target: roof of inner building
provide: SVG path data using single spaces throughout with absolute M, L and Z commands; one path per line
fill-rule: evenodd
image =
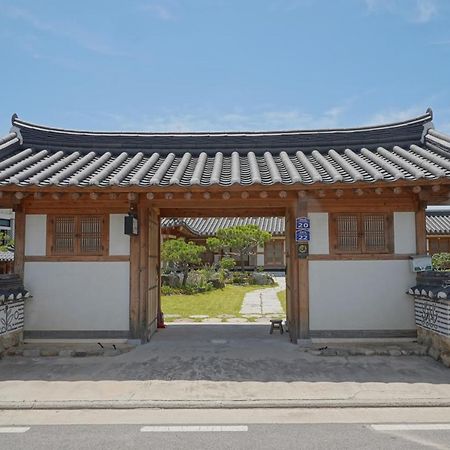
M 250 224 L 259 226 L 263 230 L 269 232 L 275 236 L 284 236 L 285 232 L 285 217 L 211 217 L 207 218 L 163 218 L 161 221 L 161 229 L 180 227 L 184 227 L 197 236 L 201 237 L 214 236 L 219 229 L 228 228 L 233 226 Z
M 294 131 L 201 133 L 94 132 L 58 129 L 32 124 L 13 116 L 11 132 L 0 140 L 0 185 L 23 187 L 123 187 L 164 188 L 176 186 L 184 188 L 219 186 L 319 185 L 402 180 L 408 181 L 450 179 L 450 137 L 433 129 L 431 109 L 423 115 L 406 121 L 385 125 L 346 129 Z
M 428 235 L 450 235 L 450 210 L 437 210 L 433 211 L 426 211 L 426 229 Z

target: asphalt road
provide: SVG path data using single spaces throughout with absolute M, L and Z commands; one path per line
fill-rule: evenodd
M 85 449 L 106 450 L 125 449 L 256 449 L 406 449 L 410 450 L 427 448 L 450 449 L 450 408 L 423 408 L 411 409 L 385 408 L 369 410 L 298 410 L 158 411 L 135 411 L 131 410 L 113 411 L 0 411 L 0 449 L 57 449 L 74 450 Z

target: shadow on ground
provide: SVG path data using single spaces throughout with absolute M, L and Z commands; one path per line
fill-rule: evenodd
M 411 356 L 317 356 L 305 352 L 298 346 L 290 344 L 288 334 L 280 335 L 277 331 L 270 335 L 268 325 L 169 325 L 166 329 L 158 331 L 150 342 L 120 356 L 108 357 L 64 358 L 58 357 L 36 358 L 10 357 L 0 361 L 0 380 L 87 381 L 112 380 L 156 380 L 257 381 L 264 382 L 269 381 L 292 382 L 296 381 L 317 382 L 392 382 L 446 384 L 450 383 L 450 370 L 429 357 Z

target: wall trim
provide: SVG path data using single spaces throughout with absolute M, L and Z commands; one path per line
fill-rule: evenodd
M 107 262 L 130 261 L 130 255 L 107 255 L 103 256 L 25 256 L 25 262 Z
M 311 330 L 310 333 L 311 338 L 417 338 L 417 332 L 416 328 L 411 330 Z
M 346 261 L 351 260 L 366 260 L 370 261 L 393 260 L 409 260 L 411 256 L 407 255 L 387 254 L 351 254 L 347 255 L 343 254 L 336 255 L 322 254 L 313 254 L 308 256 L 309 261 L 329 261 L 342 260 Z
M 24 339 L 90 339 L 113 338 L 129 339 L 131 333 L 127 330 L 24 330 Z

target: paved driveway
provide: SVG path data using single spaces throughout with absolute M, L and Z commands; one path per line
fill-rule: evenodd
M 0 361 L 0 380 L 197 380 L 228 381 L 277 381 L 286 382 L 301 381 L 310 382 L 318 381 L 339 382 L 352 381 L 367 382 L 450 383 L 450 370 L 428 357 L 410 356 L 351 356 L 347 357 L 331 356 L 318 356 L 306 353 L 298 346 L 291 344 L 287 334 L 281 335 L 276 331 L 269 336 L 269 325 L 202 325 L 170 325 L 156 334 L 150 342 L 128 353 L 113 357 L 63 358 L 59 357 L 37 358 L 10 357 Z

